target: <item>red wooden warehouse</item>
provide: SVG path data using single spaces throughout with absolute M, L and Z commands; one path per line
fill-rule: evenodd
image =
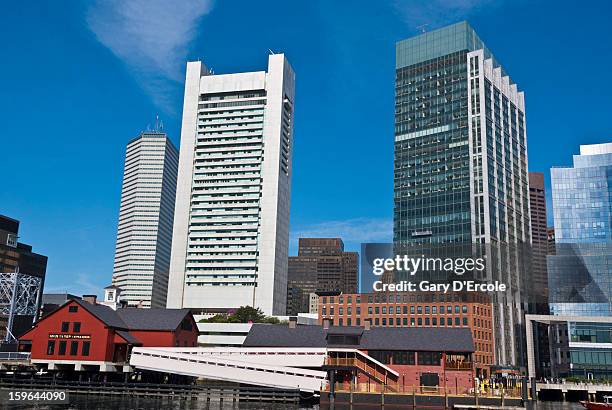
M 115 310 L 109 307 L 80 300 L 71 300 L 37 322 L 34 327 L 20 337 L 20 350 L 30 350 L 32 363 L 49 370 L 121 372 L 129 372 L 129 354 L 133 346 L 154 347 L 171 347 L 196 346 L 198 333 L 196 324 L 192 315 L 188 309 L 152 309 L 122 308 Z

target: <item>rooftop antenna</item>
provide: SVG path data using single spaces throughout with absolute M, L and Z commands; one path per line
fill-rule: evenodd
M 421 31 L 421 33 L 424 33 L 428 30 L 426 30 L 428 25 L 430 24 L 422 24 L 422 25 L 415 27 Z
M 269 48 L 269 52 L 271 55 L 275 55 L 275 53 L 270 49 Z
M 157 114 L 156 113 L 155 129 L 156 132 L 160 131 L 159 130 L 159 115 Z

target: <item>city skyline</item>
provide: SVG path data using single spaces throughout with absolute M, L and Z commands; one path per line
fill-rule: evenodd
M 7 166 L 19 170 L 26 180 L 36 181 L 40 188 L 35 197 L 27 191 L 28 184 L 10 183 L 0 197 L 7 206 L 3 213 L 24 221 L 24 235 L 43 253 L 49 256 L 48 289 L 98 291 L 109 282 L 118 212 L 122 147 L 157 111 L 161 112 L 172 140 L 178 142 L 181 99 L 171 99 L 175 113 L 166 112 L 159 100 L 152 98 L 127 62 L 127 67 L 95 39 L 89 29 L 116 55 L 122 56 L 113 45 L 106 44 L 96 25 L 85 17 L 90 10 L 73 10 L 67 16 L 71 22 L 61 33 L 39 40 L 57 55 L 40 54 L 48 63 L 45 69 L 47 86 L 39 96 L 44 105 L 51 94 L 57 97 L 53 107 L 40 115 L 44 138 L 35 137 L 18 125 L 31 120 L 22 111 L 21 98 L 40 90 L 34 86 L 16 87 L 8 84 L 2 108 L 10 120 L 5 123 L 8 133 L 20 136 L 7 142 L 8 151 L 16 153 Z M 336 32 L 322 43 L 318 37 L 312 42 L 321 49 L 317 55 L 334 67 L 329 75 L 304 60 L 316 51 L 294 34 L 274 45 L 269 34 L 254 38 L 246 48 L 256 47 L 233 59 L 224 59 L 223 43 L 215 46 L 215 25 L 221 24 L 227 10 L 220 4 L 214 4 L 193 27 L 207 34 L 204 42 L 195 38 L 182 61 L 195 57 L 211 63 L 217 72 L 248 71 L 260 63 L 268 48 L 286 52 L 303 84 L 298 90 L 295 162 L 299 170 L 294 177 L 291 217 L 292 236 L 336 236 L 346 238 L 349 251 L 361 241 L 390 239 L 391 234 L 393 129 L 390 122 L 393 114 L 392 89 L 382 84 L 392 81 L 392 50 L 396 41 L 414 35 L 418 30 L 394 9 L 375 6 L 390 23 L 388 28 L 365 42 L 366 50 L 355 39 L 356 30 L 346 21 L 347 33 Z M 528 94 L 530 148 L 529 152 L 530 170 L 547 172 L 551 165 L 563 165 L 579 143 L 605 142 L 609 135 L 605 122 L 595 122 L 608 105 L 609 97 L 581 82 L 582 89 L 564 90 L 575 102 L 556 103 L 548 113 L 538 104 L 549 104 L 559 92 L 550 86 L 573 69 L 558 51 L 562 50 L 551 40 L 580 44 L 585 38 L 604 39 L 609 29 L 605 24 L 592 24 L 583 32 L 568 29 L 562 23 L 569 20 L 569 10 L 551 10 L 559 23 L 541 28 L 535 26 L 538 14 L 545 12 L 538 8 L 523 23 L 524 30 L 508 41 L 495 33 L 496 25 L 502 24 L 502 17 L 490 18 L 502 8 L 508 14 L 525 12 L 526 5 L 485 6 L 476 11 L 464 10 L 457 15 L 452 13 L 431 25 L 430 30 L 467 17 Z M 564 114 L 554 111 L 588 97 L 595 100 L 587 122 L 564 123 L 562 131 L 556 123 Z M 96 117 L 78 110 L 72 101 L 77 100 L 92 75 L 109 90 L 97 89 Z M 364 114 L 356 99 L 362 93 L 386 102 L 379 107 L 368 107 L 374 121 L 367 125 L 358 120 L 344 131 L 345 122 L 332 119 L 350 113 L 354 119 Z M 73 185 L 83 164 L 79 158 L 87 147 L 96 147 L 96 158 L 87 158 L 94 166 L 89 177 L 96 189 Z M 362 75 L 368 75 L 368 81 L 351 76 L 340 76 L 358 51 L 364 52 Z M 24 74 L 5 68 L 5 77 L 17 83 L 29 70 L 29 57 L 11 46 L 8 55 L 26 61 Z M 333 30 L 323 16 L 336 6 L 323 6 L 319 4 L 306 9 L 326 30 Z M 83 53 L 84 69 L 60 63 L 61 57 L 74 49 Z M 352 177 L 344 179 L 348 191 L 334 194 L 335 184 L 318 178 L 325 173 Z M 66 230 L 62 233 L 79 243 L 77 252 L 56 239 L 59 226 Z M 102 61 L 107 72 L 101 77 L 90 62 L 94 55 Z M 351 24 L 365 20 L 360 12 L 350 11 Z M 516 55 L 525 53 L 534 64 L 521 64 Z M 74 86 L 59 90 L 56 85 L 68 83 L 65 76 L 74 79 Z M 598 56 L 595 46 L 583 51 L 585 58 Z M 49 149 L 49 141 L 63 140 L 60 150 Z M 532 67 L 550 63 L 550 71 L 536 72 Z M 35 10 L 29 18 L 35 21 L 42 17 L 42 10 Z M 24 159 L 34 163 L 30 171 L 23 166 Z M 355 166 L 355 158 L 369 164 L 365 167 Z M 104 103 L 112 100 L 116 106 L 105 110 Z M 374 73 L 385 59 L 383 74 Z M 317 125 L 323 121 L 327 125 L 323 133 Z M 555 150 L 550 150 L 551 137 L 554 133 Z M 74 135 L 80 135 L 79 143 L 71 144 Z M 123 111 L 128 106 L 142 107 L 132 111 Z M 324 85 L 314 93 L 313 83 Z M 593 20 L 606 13 L 591 13 Z M 539 41 L 524 41 L 535 34 Z M 62 184 L 71 187 L 70 194 L 62 188 Z M 380 17 L 376 17 L 375 25 L 380 27 Z M 59 49 L 51 45 L 65 42 Z M 342 45 L 342 38 L 353 40 Z M 347 154 L 338 159 L 337 151 Z M 604 54 L 602 64 L 611 57 Z M 352 137 L 356 143 L 346 146 Z M 181 89 L 180 80 L 173 88 Z M 325 142 L 326 152 L 319 152 Z M 97 239 L 91 244 L 93 231 Z M 373 138 L 382 143 L 371 144 Z M 380 57 L 376 64 L 371 57 Z

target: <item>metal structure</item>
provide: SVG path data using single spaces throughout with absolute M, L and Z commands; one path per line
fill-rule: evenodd
M 22 273 L 17 268 L 15 272 L 7 273 L 0 273 L 0 315 L 7 316 L 8 320 L 6 336 L 4 341 L 10 341 L 15 338 L 12 334 L 12 326 L 15 315 L 27 315 L 36 316 L 39 303 L 40 291 L 42 282 L 42 278 Z

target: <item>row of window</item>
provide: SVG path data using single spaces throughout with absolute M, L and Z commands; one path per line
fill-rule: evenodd
M 70 331 L 70 322 L 62 322 L 61 328 L 61 332 L 66 333 Z M 81 329 L 81 323 L 79 322 L 73 322 L 72 330 L 73 328 L 73 333 L 79 333 Z
M 69 355 L 74 356 L 78 355 L 79 347 L 79 341 L 71 341 L 70 346 Z M 66 355 L 67 347 L 67 341 L 59 341 L 57 352 L 57 354 L 61 356 Z M 83 341 L 81 349 L 81 356 L 89 356 L 90 348 L 90 341 Z M 54 355 L 55 353 L 56 341 L 50 339 L 47 346 L 47 355 Z
M 373 318 L 373 326 L 408 326 L 408 318 L 396 318 L 390 317 L 388 318 Z M 424 318 L 410 318 L 410 326 L 438 326 L 438 317 L 429 318 L 429 317 Z M 453 326 L 453 318 L 451 317 L 446 318 L 441 316 L 439 319 L 439 326 Z M 455 316 L 454 321 L 454 326 L 468 326 L 468 318 L 466 317 L 460 318 Z M 344 326 L 345 324 L 344 318 L 339 318 L 337 322 L 337 326 Z M 346 318 L 346 326 L 353 326 L 353 322 L 352 318 Z M 354 324 L 356 326 L 361 326 L 361 318 L 356 318 Z
M 371 307 L 373 306 L 368 306 L 368 314 L 379 314 L 382 310 L 382 315 L 387 313 L 392 314 L 395 312 L 397 314 L 408 314 L 408 309 L 410 310 L 410 314 L 438 314 L 438 306 L 415 306 L 394 306 L 389 306 L 387 311 L 387 306 L 378 307 L 380 306 Z M 439 314 L 444 314 L 445 312 L 449 314 L 453 314 L 453 307 L 449 305 L 445 307 L 443 306 L 439 306 Z M 461 306 L 457 305 L 454 308 L 454 313 L 458 314 L 461 313 L 468 313 L 468 307 L 465 305 Z M 357 315 L 361 315 L 361 307 L 359 305 L 354 309 Z M 339 316 L 344 314 L 344 307 L 340 306 L 338 309 Z M 345 308 L 348 315 L 352 315 L 352 307 Z M 330 315 L 334 315 L 334 306 L 329 306 Z M 322 306 L 323 315 L 326 315 L 327 306 Z

